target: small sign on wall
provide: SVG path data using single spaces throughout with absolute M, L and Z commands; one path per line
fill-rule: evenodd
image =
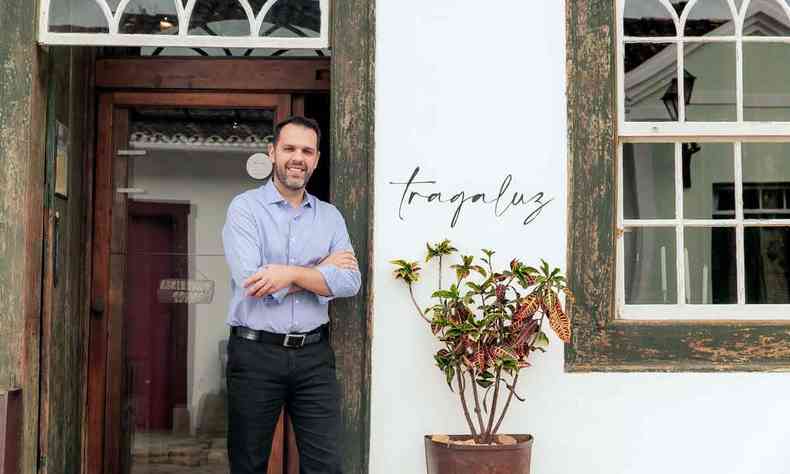
M 247 172 L 250 177 L 256 180 L 264 180 L 270 176 L 272 169 L 272 163 L 267 154 L 261 153 L 255 153 L 248 158 L 246 165 Z
M 175 304 L 209 304 L 213 301 L 215 282 L 211 280 L 171 279 L 161 279 L 158 291 L 158 301 L 162 303 Z
M 55 194 L 64 198 L 68 198 L 68 181 L 69 159 L 69 130 L 67 126 L 58 121 L 56 124 L 56 141 L 55 164 Z

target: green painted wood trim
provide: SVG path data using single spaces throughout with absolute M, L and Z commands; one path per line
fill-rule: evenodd
M 372 210 L 373 199 L 374 113 L 375 0 L 347 0 L 333 3 L 332 19 L 331 122 L 331 179 L 332 201 L 344 215 L 363 277 L 363 287 L 357 297 L 335 301 L 332 306 L 332 338 L 337 357 L 337 366 L 342 392 L 344 459 L 345 472 L 353 474 L 368 473 L 370 430 L 370 382 L 371 378 L 370 321 L 371 296 L 370 289 L 371 240 L 373 219 Z
M 657 323 L 615 320 L 616 158 L 616 100 L 615 21 L 614 0 L 570 0 L 566 3 L 567 77 L 569 162 L 568 227 L 567 268 L 570 286 L 576 295 L 576 302 L 568 307 L 573 320 L 574 334 L 572 344 L 565 346 L 565 369 L 570 372 L 613 371 L 633 372 L 638 371 L 790 371 L 790 322 L 667 322 Z

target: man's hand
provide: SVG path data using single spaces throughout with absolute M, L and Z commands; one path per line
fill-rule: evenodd
M 273 264 L 267 266 L 260 271 L 254 274 L 244 282 L 244 286 L 247 290 L 247 295 L 253 297 L 261 298 L 279 291 L 286 287 L 290 287 L 294 279 L 294 273 L 290 266 Z
M 323 266 L 332 265 L 342 269 L 358 271 L 358 263 L 352 251 L 343 251 L 328 255 L 320 262 L 318 266 Z

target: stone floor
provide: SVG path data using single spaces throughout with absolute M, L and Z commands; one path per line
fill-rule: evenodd
M 195 437 L 162 433 L 135 433 L 132 456 L 133 462 L 131 474 L 223 474 L 228 472 L 225 438 Z

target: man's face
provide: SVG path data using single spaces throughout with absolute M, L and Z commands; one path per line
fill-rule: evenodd
M 269 145 L 269 155 L 274 167 L 274 177 L 276 181 L 293 191 L 299 191 L 304 189 L 317 165 L 319 157 L 317 135 L 313 130 L 296 124 L 289 124 L 282 128 L 277 145 Z

